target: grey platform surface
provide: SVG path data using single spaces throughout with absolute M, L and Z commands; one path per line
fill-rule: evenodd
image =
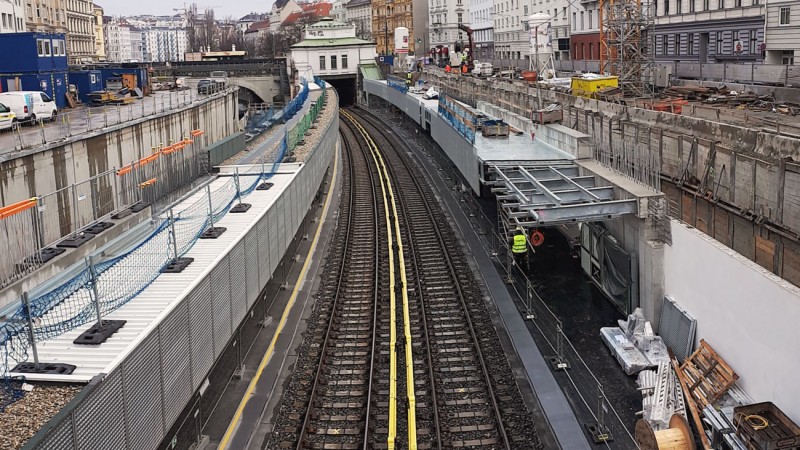
M 456 224 L 476 263 L 508 334 L 521 362 L 559 446 L 564 450 L 587 450 L 591 448 L 579 423 L 567 400 L 535 342 L 516 306 L 502 278 L 495 268 L 490 256 L 482 244 L 478 235 L 470 225 L 469 219 L 461 208 L 459 199 L 454 196 L 442 174 L 427 164 L 420 164 L 443 200 L 448 211 Z M 410 146 L 421 162 L 426 160 L 414 146 Z
M 545 161 L 565 161 L 574 159 L 571 155 L 545 143 L 538 140 L 532 140 L 530 135 L 526 134 L 518 135 L 511 134 L 508 138 L 488 138 L 483 136 L 481 132 L 477 132 L 474 146 L 479 160 L 485 162 L 522 161 L 530 162 Z

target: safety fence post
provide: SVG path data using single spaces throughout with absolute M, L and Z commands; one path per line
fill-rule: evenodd
M 93 258 L 91 255 L 86 258 L 86 263 L 89 271 L 91 283 L 93 301 L 94 301 L 98 327 L 102 325 L 102 320 L 100 303 L 100 299 L 97 286 L 98 280 Z
M 103 106 L 104 122 L 104 127 L 108 127 L 108 121 L 107 106 Z
M 22 302 L 28 324 L 28 337 L 32 351 L 34 359 L 34 367 L 37 371 L 39 368 L 39 362 L 38 353 L 36 345 L 35 335 L 34 330 L 34 323 L 32 317 L 30 306 L 30 302 L 28 293 L 27 291 L 22 293 Z

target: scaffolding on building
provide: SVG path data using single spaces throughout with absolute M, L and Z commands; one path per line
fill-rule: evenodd
M 619 77 L 619 86 L 627 97 L 651 97 L 655 64 L 654 59 L 654 14 L 655 4 L 648 0 L 600 0 L 600 73 L 612 74 Z

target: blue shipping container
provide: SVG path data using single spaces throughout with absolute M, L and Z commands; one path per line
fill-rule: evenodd
M 10 54 L 4 58 L 0 58 L 0 73 L 28 73 L 62 71 L 66 71 L 68 67 L 66 49 L 65 34 L 58 34 L 31 32 L 24 33 L 0 33 L 0 49 L 14 49 L 12 58 Z
M 44 92 L 54 100 L 59 109 L 63 108 L 67 106 L 66 97 L 69 81 L 68 72 L 54 72 L 52 73 L 22 74 L 0 74 L 0 84 L 2 84 L 3 92 L 16 91 L 37 91 Z
M 95 92 L 104 90 L 104 86 L 102 80 L 102 74 L 100 70 L 87 70 L 83 71 L 73 71 L 69 73 L 69 77 L 70 83 L 76 86 L 78 93 L 78 98 L 82 103 L 87 104 L 91 101 L 89 94 Z
M 143 67 L 113 67 L 109 68 L 102 68 L 98 69 L 102 72 L 103 78 L 102 82 L 104 86 L 108 86 L 108 79 L 119 79 L 121 74 L 135 74 L 137 77 L 137 87 L 144 90 L 144 86 L 148 86 L 148 75 L 147 68 Z

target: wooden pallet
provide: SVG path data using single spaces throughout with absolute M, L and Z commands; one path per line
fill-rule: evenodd
M 686 358 L 680 368 L 686 381 L 688 391 L 697 402 L 701 410 L 721 397 L 737 380 L 738 376 L 726 362 L 702 339 L 699 348 L 690 356 Z

